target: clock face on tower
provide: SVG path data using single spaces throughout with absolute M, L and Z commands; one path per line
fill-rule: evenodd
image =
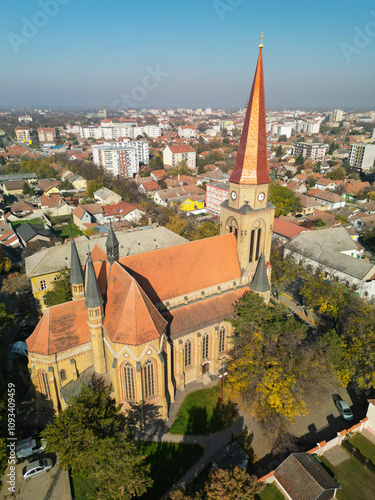
M 265 195 L 262 191 L 260 194 L 259 192 L 258 199 L 259 201 L 263 201 L 265 197 Z
M 234 190 L 233 192 L 232 190 L 231 195 L 232 200 L 236 200 L 237 196 L 236 192 Z

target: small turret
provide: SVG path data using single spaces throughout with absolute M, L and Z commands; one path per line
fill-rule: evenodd
M 257 267 L 254 275 L 250 285 L 250 289 L 255 292 L 263 296 L 267 303 L 270 297 L 270 286 L 268 278 L 267 273 L 264 254 L 262 254 L 259 259 Z
M 107 239 L 105 244 L 107 251 L 107 258 L 108 262 L 112 265 L 115 261 L 118 261 L 119 257 L 119 243 L 117 238 L 113 230 L 112 225 L 110 222 L 110 226 Z
M 103 330 L 102 326 L 104 314 L 103 303 L 103 299 L 101 295 L 98 282 L 95 273 L 93 262 L 90 254 L 89 253 L 86 263 L 86 297 L 85 304 L 87 308 L 88 320 L 88 324 L 90 332 L 90 339 L 92 348 L 93 362 L 95 373 L 100 374 L 106 373 L 106 366 L 103 339 Z
M 71 247 L 71 266 L 70 281 L 72 289 L 72 294 L 73 300 L 81 299 L 85 296 L 84 283 L 84 277 L 82 267 L 74 240 L 72 238 Z

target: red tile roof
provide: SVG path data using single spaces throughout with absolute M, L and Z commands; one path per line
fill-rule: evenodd
M 125 266 L 131 275 L 135 277 L 154 303 L 176 297 L 233 280 L 241 277 L 241 271 L 238 260 L 236 240 L 233 233 L 191 242 L 180 245 L 120 258 L 120 263 Z
M 283 218 L 275 218 L 274 221 L 273 229 L 274 233 L 276 233 L 291 239 L 303 231 L 307 230 L 306 229 L 293 223 L 288 221 Z

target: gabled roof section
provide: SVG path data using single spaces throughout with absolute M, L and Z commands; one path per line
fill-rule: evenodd
M 108 300 L 105 309 L 105 313 L 104 329 L 112 341 L 124 344 L 135 345 L 140 345 L 146 342 L 159 338 L 162 334 L 167 326 L 167 322 L 157 310 L 137 282 L 115 261 L 109 274 L 107 294 Z
M 54 354 L 77 346 L 89 342 L 89 328 L 87 322 L 87 310 L 85 306 L 85 299 L 81 299 L 74 301 L 68 302 L 48 308 L 39 322 L 31 336 L 26 341 L 29 352 L 34 353 L 48 355 Z
M 275 478 L 293 500 L 317 500 L 326 490 L 331 491 L 333 497 L 333 491 L 340 488 L 339 484 L 331 477 L 328 473 L 310 454 L 304 453 L 293 453 L 286 458 L 283 463 L 278 466 L 274 474 Z
M 178 247 L 171 247 L 121 258 L 120 262 L 132 276 L 136 279 L 153 303 L 156 303 L 236 279 L 242 275 L 238 260 L 235 234 L 227 234 L 178 245 Z
M 270 182 L 267 166 L 266 120 L 265 113 L 264 87 L 263 76 L 262 47 L 260 49 L 256 70 L 248 103 L 242 132 L 233 172 L 230 178 L 230 182 L 241 184 L 249 184 L 253 185 L 266 184 Z

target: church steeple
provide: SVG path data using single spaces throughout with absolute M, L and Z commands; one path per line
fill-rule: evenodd
M 92 350 L 93 362 L 95 373 L 100 374 L 106 373 L 106 365 L 103 338 L 103 319 L 104 315 L 103 304 L 103 300 L 100 291 L 98 282 L 90 252 L 86 262 L 86 297 L 85 304 L 87 308 L 88 322 Z
M 269 262 L 274 214 L 274 207 L 268 200 L 268 195 L 270 179 L 267 167 L 267 155 L 266 124 L 262 53 L 263 47 L 263 35 L 262 33 L 258 60 L 244 120 L 243 128 L 233 172 L 229 180 L 229 199 L 223 202 L 221 206 L 220 227 L 220 234 L 233 233 L 237 241 L 237 252 L 243 276 L 250 281 L 255 279 L 255 274 L 258 267 L 262 275 L 262 281 L 267 276 L 265 263 Z M 260 257 L 263 253 L 265 262 L 260 263 Z
M 233 171 L 229 181 L 238 184 L 248 184 L 253 185 L 266 184 L 270 182 L 267 166 L 266 120 L 265 113 L 264 83 L 263 78 L 263 68 L 262 51 L 263 45 L 261 42 L 257 65 L 248 103 L 241 137 Z
M 72 236 L 71 249 L 71 266 L 70 281 L 72 289 L 72 293 L 73 301 L 85 297 L 84 284 L 84 277 L 82 268 L 81 264 L 75 243 Z
M 105 244 L 107 251 L 107 258 L 110 264 L 112 264 L 119 259 L 119 243 L 117 238 L 113 230 L 111 222 L 110 221 L 110 226 L 107 239 Z

